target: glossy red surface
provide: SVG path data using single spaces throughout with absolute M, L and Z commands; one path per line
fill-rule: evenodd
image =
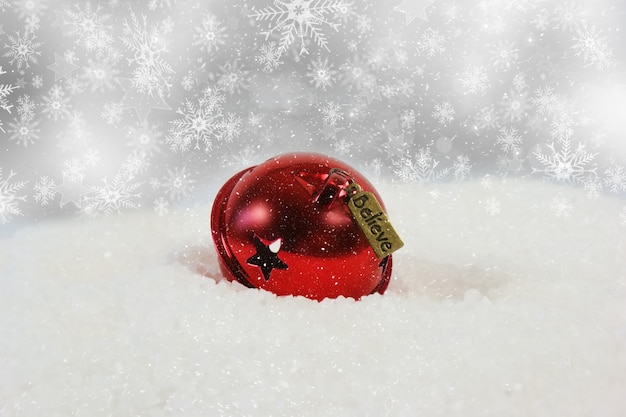
M 217 194 L 211 214 L 211 227 L 223 274 L 230 280 L 237 280 L 246 286 L 264 289 L 279 295 L 299 295 L 318 300 L 343 296 L 357 298 L 375 292 L 385 292 L 391 272 L 391 255 L 381 261 L 377 258 L 360 230 L 353 220 L 348 209 L 346 189 L 350 179 L 340 173 L 329 175 L 330 170 L 336 168 L 349 174 L 364 190 L 372 192 L 381 200 L 372 185 L 353 168 L 337 160 L 323 155 L 307 153 L 293 153 L 279 156 L 240 172 L 227 181 Z

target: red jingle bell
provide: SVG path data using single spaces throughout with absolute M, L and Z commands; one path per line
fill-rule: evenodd
M 278 295 L 299 295 L 318 300 L 343 296 L 358 299 L 365 295 L 384 292 L 388 285 L 392 268 L 392 256 L 383 252 L 392 246 L 384 235 L 383 228 L 375 221 L 385 218 L 382 205 L 378 205 L 380 213 L 365 206 L 368 196 L 373 200 L 381 200 L 373 186 L 357 171 L 340 161 L 323 155 L 308 153 L 292 153 L 275 157 L 261 164 L 243 170 L 228 180 L 218 192 L 211 211 L 211 229 L 222 272 L 227 279 L 236 280 L 246 286 L 270 291 Z M 378 246 L 372 244 L 378 238 Z M 352 197 L 352 207 L 348 206 Z

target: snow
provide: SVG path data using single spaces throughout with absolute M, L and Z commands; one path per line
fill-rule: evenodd
M 220 279 L 209 230 L 210 203 L 170 211 L 166 216 L 140 211 L 122 215 L 41 223 L 21 230 L 0 242 L 0 416 L 457 416 L 622 416 L 626 407 L 626 233 L 617 220 L 625 202 L 606 196 L 591 201 L 581 189 L 512 178 L 493 182 L 465 181 L 436 186 L 377 184 L 392 220 L 407 246 L 394 255 L 394 276 L 387 293 L 356 301 L 343 298 L 318 302 L 252 290 Z M 551 204 L 555 195 L 573 203 L 570 212 L 555 211 Z M 500 202 L 498 210 L 489 210 L 488 201 Z

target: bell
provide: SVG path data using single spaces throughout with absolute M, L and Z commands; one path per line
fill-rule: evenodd
M 378 236 L 368 237 L 358 213 L 374 217 L 374 209 L 362 208 L 368 196 L 379 202 L 380 197 L 372 185 L 357 171 L 343 162 L 323 155 L 311 153 L 291 153 L 278 156 L 237 173 L 224 184 L 218 192 L 212 207 L 211 218 L 212 235 L 217 252 L 222 273 L 229 280 L 235 280 L 248 287 L 266 290 L 279 295 L 303 296 L 315 300 L 343 296 L 357 299 L 372 293 L 384 293 L 389 283 L 392 267 L 392 256 L 375 252 L 376 246 L 371 244 L 378 238 L 383 249 L 391 246 L 374 219 L 370 222 Z M 352 211 L 349 203 L 355 192 L 361 193 L 352 205 Z M 382 210 L 378 218 L 384 218 Z

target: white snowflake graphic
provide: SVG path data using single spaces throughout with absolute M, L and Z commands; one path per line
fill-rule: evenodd
M 153 208 L 155 212 L 156 213 L 160 216 L 165 216 L 163 215 L 169 214 L 168 213 L 170 209 L 170 204 L 168 200 L 163 197 L 159 197 L 154 201 L 153 206 Z
M 270 27 L 265 33 L 267 39 L 276 33 L 280 33 L 280 41 L 278 49 L 281 55 L 297 40 L 299 44 L 299 55 L 308 54 L 308 39 L 311 38 L 319 47 L 329 50 L 327 36 L 322 32 L 320 27 L 325 25 L 338 32 L 339 24 L 332 21 L 333 15 L 337 15 L 350 8 L 350 3 L 343 0 L 274 0 L 274 5 L 253 12 L 249 17 L 253 17 L 258 21 L 270 21 Z
M 603 185 L 608 188 L 611 192 L 616 193 L 626 191 L 626 174 L 622 166 L 610 166 L 605 172 L 605 177 L 603 181 Z
M 55 84 L 48 93 L 43 98 L 42 108 L 43 107 L 42 113 L 46 115 L 50 119 L 55 121 L 69 117 L 71 110 L 69 106 L 69 99 L 61 87 Z
M 222 90 L 231 94 L 240 93 L 242 89 L 248 89 L 248 71 L 243 70 L 243 65 L 237 60 L 227 62 L 227 63 L 220 68 L 222 73 L 218 80 L 218 84 Z
M 141 205 L 134 200 L 141 197 L 141 193 L 135 192 L 141 185 L 141 183 L 133 182 L 131 177 L 117 173 L 111 182 L 106 177 L 102 179 L 104 186 L 89 186 L 90 192 L 86 197 L 83 211 L 94 216 L 100 214 L 109 215 L 115 213 L 120 213 L 124 209 L 133 209 L 137 208 Z
M 431 28 L 428 28 L 420 38 L 418 41 L 418 48 L 420 52 L 424 53 L 427 57 L 431 58 L 444 52 L 445 50 L 444 44 L 446 40 L 445 36 L 440 34 L 439 31 Z
M 176 112 L 183 117 L 170 122 L 170 127 L 165 141 L 174 152 L 183 152 L 189 150 L 193 144 L 195 149 L 200 149 L 200 144 L 204 144 L 204 151 L 210 151 L 214 140 L 230 140 L 239 135 L 241 120 L 233 115 L 225 119 L 222 112 L 222 105 L 225 99 L 222 91 L 207 89 L 197 103 L 192 102 L 186 98 L 184 107 Z
M 535 93 L 535 96 L 532 100 L 532 102 L 535 106 L 540 114 L 549 114 L 553 112 L 557 108 L 558 100 L 557 96 L 553 92 L 553 88 L 549 87 L 545 87 L 541 88 L 538 88 Z
M 184 166 L 180 168 L 176 167 L 173 171 L 168 168 L 167 173 L 160 185 L 163 190 L 171 201 L 176 201 L 181 200 L 188 196 L 193 189 L 196 181 L 187 173 L 186 168 Z
M 442 125 L 446 125 L 454 119 L 455 114 L 455 110 L 449 102 L 442 102 L 444 103 L 434 105 L 436 106 L 431 116 L 436 120 Z
M 263 66 L 263 71 L 270 73 L 275 69 L 276 69 L 283 63 L 280 59 L 281 55 L 281 51 L 276 48 L 276 44 L 273 42 L 269 42 L 261 47 L 261 53 L 256 56 L 256 60 Z
M 573 210 L 573 205 L 571 199 L 566 197 L 559 193 L 559 194 L 552 199 L 549 204 L 549 207 L 552 214 L 559 218 L 567 218 L 572 214 Z
M 62 24 L 63 33 L 68 36 L 75 36 L 75 43 L 82 46 L 88 52 L 95 51 L 97 57 L 102 57 L 112 52 L 113 37 L 111 33 L 111 28 L 108 22 L 110 15 L 102 13 L 102 7 L 98 6 L 94 9 L 90 1 L 73 3 L 72 8 L 68 7 L 64 9 Z
M 485 206 L 484 206 L 487 213 L 493 216 L 494 216 L 500 213 L 501 209 L 501 202 L 495 197 L 490 197 L 484 202 Z
M 9 43 L 4 45 L 8 50 L 3 56 L 10 59 L 9 63 L 13 66 L 14 62 L 16 67 L 19 71 L 24 66 L 25 68 L 29 68 L 31 63 L 36 65 L 38 62 L 38 57 L 42 52 L 37 50 L 42 44 L 36 41 L 37 38 L 33 32 L 26 31 L 23 36 L 22 36 L 18 30 L 14 36 L 8 35 Z
M 452 171 L 453 169 L 455 180 L 463 180 L 467 178 L 470 172 L 471 166 L 469 157 L 462 154 L 457 156 L 453 164 Z
M 339 121 L 343 119 L 343 113 L 339 104 L 333 101 L 330 101 L 323 107 L 321 109 L 323 116 L 324 123 L 329 126 L 335 126 Z
M 219 49 L 219 47 L 224 45 L 226 36 L 225 33 L 225 29 L 220 23 L 217 17 L 210 13 L 208 13 L 203 16 L 201 26 L 194 28 L 194 32 L 193 43 L 195 46 L 199 46 L 209 54 Z
M 446 177 L 450 173 L 450 168 L 446 168 L 438 169 L 439 162 L 432 157 L 430 148 L 419 148 L 415 158 L 403 157 L 399 160 L 393 162 L 395 175 L 402 181 L 407 182 L 414 182 L 422 184 L 431 183 L 438 181 Z
M 12 220 L 14 216 L 19 216 L 23 215 L 21 210 L 18 205 L 20 201 L 25 201 L 27 196 L 17 196 L 17 192 L 25 186 L 26 182 L 22 181 L 15 182 L 11 182 L 11 180 L 16 174 L 15 172 L 11 171 L 6 179 L 3 176 L 1 166 L 0 169 L 0 223 L 5 224 L 9 223 Z
M 333 65 L 328 63 L 328 59 L 327 58 L 322 61 L 320 57 L 309 65 L 307 75 L 310 79 L 311 83 L 314 84 L 315 88 L 325 90 L 333 84 L 338 73 L 333 69 Z
M 47 176 L 43 176 L 33 187 L 34 191 L 34 200 L 43 206 L 47 206 L 54 198 L 56 194 L 56 185 L 55 181 Z
M 570 139 L 566 138 L 560 142 L 560 148 L 553 143 L 547 146 L 550 151 L 549 153 L 535 152 L 534 155 L 537 159 L 545 167 L 542 169 L 533 168 L 533 173 L 542 172 L 550 179 L 560 183 L 572 183 L 580 185 L 585 183 L 588 176 L 595 176 L 596 172 L 596 168 L 590 168 L 589 165 L 597 154 L 586 152 L 584 144 L 579 144 L 574 150 Z
M 129 64 L 136 64 L 133 74 L 132 84 L 140 93 L 163 98 L 171 87 L 170 79 L 175 70 L 164 60 L 163 55 L 168 52 L 165 37 L 162 32 L 163 28 L 160 24 L 148 25 L 146 16 L 137 17 L 135 13 L 131 13 L 129 21 L 125 19 L 122 42 L 135 57 L 129 59 Z
M 491 50 L 491 54 L 492 62 L 497 69 L 504 70 L 509 70 L 516 63 L 519 58 L 519 50 L 512 41 L 508 41 L 500 40 L 495 44 Z
M 517 128 L 513 127 L 504 127 L 500 129 L 500 133 L 497 137 L 497 143 L 501 145 L 501 149 L 506 152 L 517 152 L 520 150 L 520 146 L 522 142 L 522 138 L 518 134 Z
M 583 27 L 583 28 L 577 30 L 577 34 L 574 38 L 575 43 L 572 47 L 576 56 L 581 56 L 587 66 L 593 66 L 599 70 L 604 70 L 610 67 L 613 63 L 613 53 L 606 40 L 601 35 L 601 33 L 594 28 Z
M 483 67 L 471 66 L 472 67 L 467 67 L 461 76 L 461 81 L 462 85 L 466 88 L 469 93 L 483 95 L 490 86 L 488 77 L 484 68 Z
M 19 145 L 26 147 L 36 142 L 40 137 L 39 135 L 40 129 L 38 128 L 39 122 L 23 116 L 19 116 L 13 121 L 8 123 L 8 133 L 10 134 L 9 139 L 16 142 Z

